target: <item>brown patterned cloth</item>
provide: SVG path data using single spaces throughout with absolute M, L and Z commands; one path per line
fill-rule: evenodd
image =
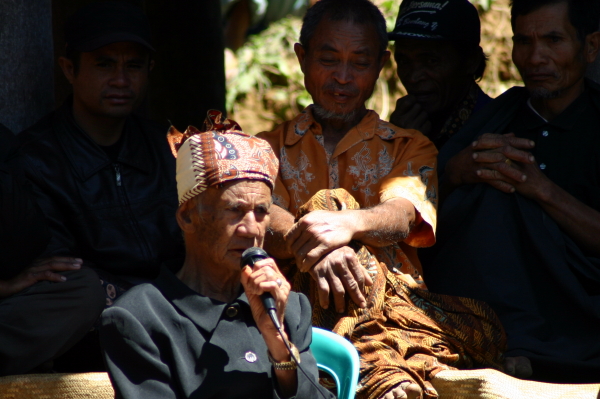
M 316 285 L 308 273 L 299 273 L 293 266 L 290 272 L 294 290 L 305 293 L 309 298 L 313 307 L 313 325 L 331 330 L 351 341 L 359 352 L 361 360 L 360 381 L 356 396 L 360 399 L 378 399 L 402 382 L 407 381 L 415 382 L 421 386 L 424 398 L 437 398 L 430 381 L 439 371 L 457 368 L 465 369 L 487 367 L 501 370 L 506 339 L 502 326 L 493 311 L 484 303 L 476 300 L 435 294 L 418 288 L 412 279 L 406 278 L 402 273 L 389 271 L 384 263 L 379 263 L 367 247 L 358 243 L 352 243 L 360 261 L 370 274 L 375 284 L 366 290 L 367 307 L 361 310 L 350 300 L 346 301 L 346 313 L 338 314 L 331 305 L 328 310 L 320 307 Z M 359 209 L 358 202 L 344 189 L 320 190 L 310 201 L 300 208 L 297 219 L 314 210 Z
M 236 122 L 223 117 L 222 112 L 210 110 L 204 123 L 205 131 L 201 131 L 190 125 L 183 134 L 172 126 L 166 136 L 173 154 L 177 159 L 177 182 L 179 202 L 181 204 L 204 191 L 207 187 L 238 179 L 264 180 L 273 189 L 279 166 L 279 162 L 272 149 L 266 141 L 244 133 Z

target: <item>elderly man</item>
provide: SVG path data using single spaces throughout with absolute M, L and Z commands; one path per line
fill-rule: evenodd
M 437 397 L 429 381 L 436 372 L 449 367 L 501 366 L 502 332 L 492 313 L 483 305 L 434 296 L 424 289 L 415 247 L 433 245 L 436 213 L 436 148 L 419 131 L 402 129 L 381 120 L 375 112 L 365 108 L 365 102 L 372 92 L 380 71 L 389 56 L 385 22 L 379 10 L 368 0 L 321 0 L 307 11 L 295 50 L 305 77 L 305 84 L 314 101 L 303 113 L 268 133 L 258 134 L 271 144 L 280 160 L 280 171 L 273 195 L 274 202 L 266 247 L 277 258 L 295 260 L 289 274 L 295 289 L 307 293 L 313 304 L 313 322 L 349 338 L 361 354 L 361 380 L 357 395 L 361 398 Z M 363 286 L 370 286 L 363 295 Z
M 480 45 L 480 22 L 477 10 L 468 0 L 434 0 L 430 1 L 406 0 L 401 5 L 394 30 L 389 35 L 389 39 L 395 41 L 395 50 L 394 55 L 397 65 L 397 73 L 408 94 L 397 101 L 396 110 L 392 113 L 390 121 L 397 126 L 419 130 L 432 140 L 438 149 L 455 133 L 461 129 L 465 122 L 491 100 L 479 87 L 476 82 L 482 77 L 486 66 L 486 58 Z
M 600 382 L 600 342 L 598 338 L 600 322 L 600 278 L 597 259 L 600 255 L 600 193 L 599 174 L 600 86 L 584 78 L 586 68 L 596 58 L 600 42 L 598 1 L 580 0 L 514 0 L 512 5 L 513 59 L 525 83 L 525 88 L 513 88 L 491 103 L 456 136 L 446 144 L 440 155 L 440 165 L 446 165 L 441 184 L 451 193 L 441 211 L 438 242 L 427 265 L 426 274 L 431 288 L 439 292 L 485 300 L 498 314 L 508 334 L 508 355 L 528 357 L 531 361 L 534 379 L 559 382 Z
M 250 267 L 240 268 L 243 251 L 250 247 L 262 246 L 269 219 L 272 191 L 279 164 L 267 142 L 243 133 L 235 122 L 221 119 L 220 112 L 210 111 L 205 128 L 210 131 L 201 133 L 191 126 L 184 135 L 172 129 L 169 138 L 177 159 L 177 182 L 180 206 L 175 215 L 185 237 L 186 255 L 182 268 L 175 275 L 165 267 L 155 282 L 137 286 L 125 294 L 103 314 L 101 334 L 106 360 L 118 398 L 292 398 L 332 397 L 317 381 L 316 363 L 309 350 L 311 339 L 310 306 L 306 297 L 290 291 L 290 286 L 272 259 L 263 260 Z M 260 298 L 264 292 L 271 293 L 276 303 L 278 320 L 285 330 L 278 331 L 266 312 Z M 289 339 L 293 359 L 285 346 Z
M 82 297 L 98 295 L 95 288 L 102 281 L 105 291 L 104 303 L 109 306 L 116 296 L 132 284 L 155 278 L 163 261 L 183 258 L 183 242 L 173 215 L 178 206 L 174 176 L 175 164 L 164 138 L 164 130 L 147 120 L 132 113 L 144 99 L 153 62 L 149 23 L 140 9 L 125 2 L 92 2 L 79 10 L 66 23 L 66 55 L 59 58 L 59 64 L 73 88 L 73 95 L 60 108 L 17 136 L 17 158 L 27 179 L 32 183 L 34 195 L 47 220 L 52 237 L 42 257 L 61 256 L 77 257 L 79 264 L 94 268 L 101 278 Z M 50 303 L 68 314 L 73 299 L 64 304 L 58 297 Z M 41 317 L 34 313 L 21 317 Z M 98 346 L 97 361 L 102 365 Z

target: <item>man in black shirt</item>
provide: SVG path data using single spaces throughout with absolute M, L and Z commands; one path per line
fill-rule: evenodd
M 600 382 L 600 262 L 600 134 L 600 86 L 584 78 L 587 66 L 596 58 L 600 42 L 598 1 L 585 0 L 513 0 L 512 23 L 514 34 L 513 60 L 524 80 L 526 88 L 513 88 L 494 101 L 448 142 L 440 154 L 441 194 L 447 196 L 441 207 L 438 229 L 438 242 L 431 252 L 423 254 L 424 270 L 430 290 L 448 294 L 472 297 L 487 301 L 503 322 L 508 338 L 507 356 L 528 358 L 531 362 L 533 379 L 554 382 Z
M 50 240 L 42 257 L 63 256 L 76 257 L 83 260 L 83 270 L 93 269 L 100 277 L 95 283 L 105 287 L 103 302 L 109 306 L 117 296 L 132 285 L 156 277 L 161 263 L 182 258 L 184 253 L 183 241 L 174 216 L 178 204 L 175 180 L 175 161 L 166 141 L 166 131 L 147 120 L 134 115 L 133 111 L 143 100 L 153 62 L 151 56 L 152 48 L 148 21 L 140 9 L 126 2 L 93 2 L 82 8 L 67 21 L 65 33 L 66 43 L 66 56 L 59 59 L 59 64 L 73 88 L 73 96 L 61 107 L 18 136 L 16 158 L 26 177 L 32 184 L 33 193 L 46 219 L 50 232 Z M 69 313 L 67 304 L 56 299 L 53 306 Z M 0 337 L 0 347 L 10 345 Z M 96 290 L 90 290 L 89 296 L 98 296 Z M 38 329 L 46 328 L 40 321 Z

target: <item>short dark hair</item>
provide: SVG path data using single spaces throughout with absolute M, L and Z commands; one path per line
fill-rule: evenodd
M 511 0 L 511 24 L 514 32 L 516 20 L 518 16 L 526 15 L 543 7 L 567 2 L 569 13 L 569 20 L 572 26 L 576 29 L 577 33 L 578 39 L 583 43 L 587 35 L 599 30 L 600 26 L 600 5 L 598 0 Z
M 304 17 L 299 40 L 301 45 L 307 50 L 309 43 L 312 38 L 319 23 L 325 18 L 330 21 L 347 21 L 353 23 L 365 25 L 370 24 L 375 28 L 380 46 L 380 56 L 386 50 L 388 42 L 388 35 L 385 20 L 380 10 L 370 0 L 321 0 L 309 8 Z
M 463 60 L 470 58 L 472 56 L 477 55 L 480 60 L 477 68 L 474 73 L 474 80 L 479 81 L 483 76 L 487 66 L 487 62 L 488 58 L 481 47 L 481 46 L 470 43 L 463 42 L 457 41 L 450 41 L 449 43 L 453 46 Z

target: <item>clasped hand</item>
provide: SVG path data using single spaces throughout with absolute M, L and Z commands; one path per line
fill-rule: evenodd
M 446 170 L 447 179 L 453 188 L 465 184 L 471 184 L 484 182 L 506 193 L 512 193 L 516 191 L 530 198 L 535 198 L 546 179 L 544 174 L 540 170 L 533 156 L 529 151 L 536 145 L 530 140 L 516 137 L 511 133 L 504 135 L 488 133 L 483 135 L 449 161 Z

